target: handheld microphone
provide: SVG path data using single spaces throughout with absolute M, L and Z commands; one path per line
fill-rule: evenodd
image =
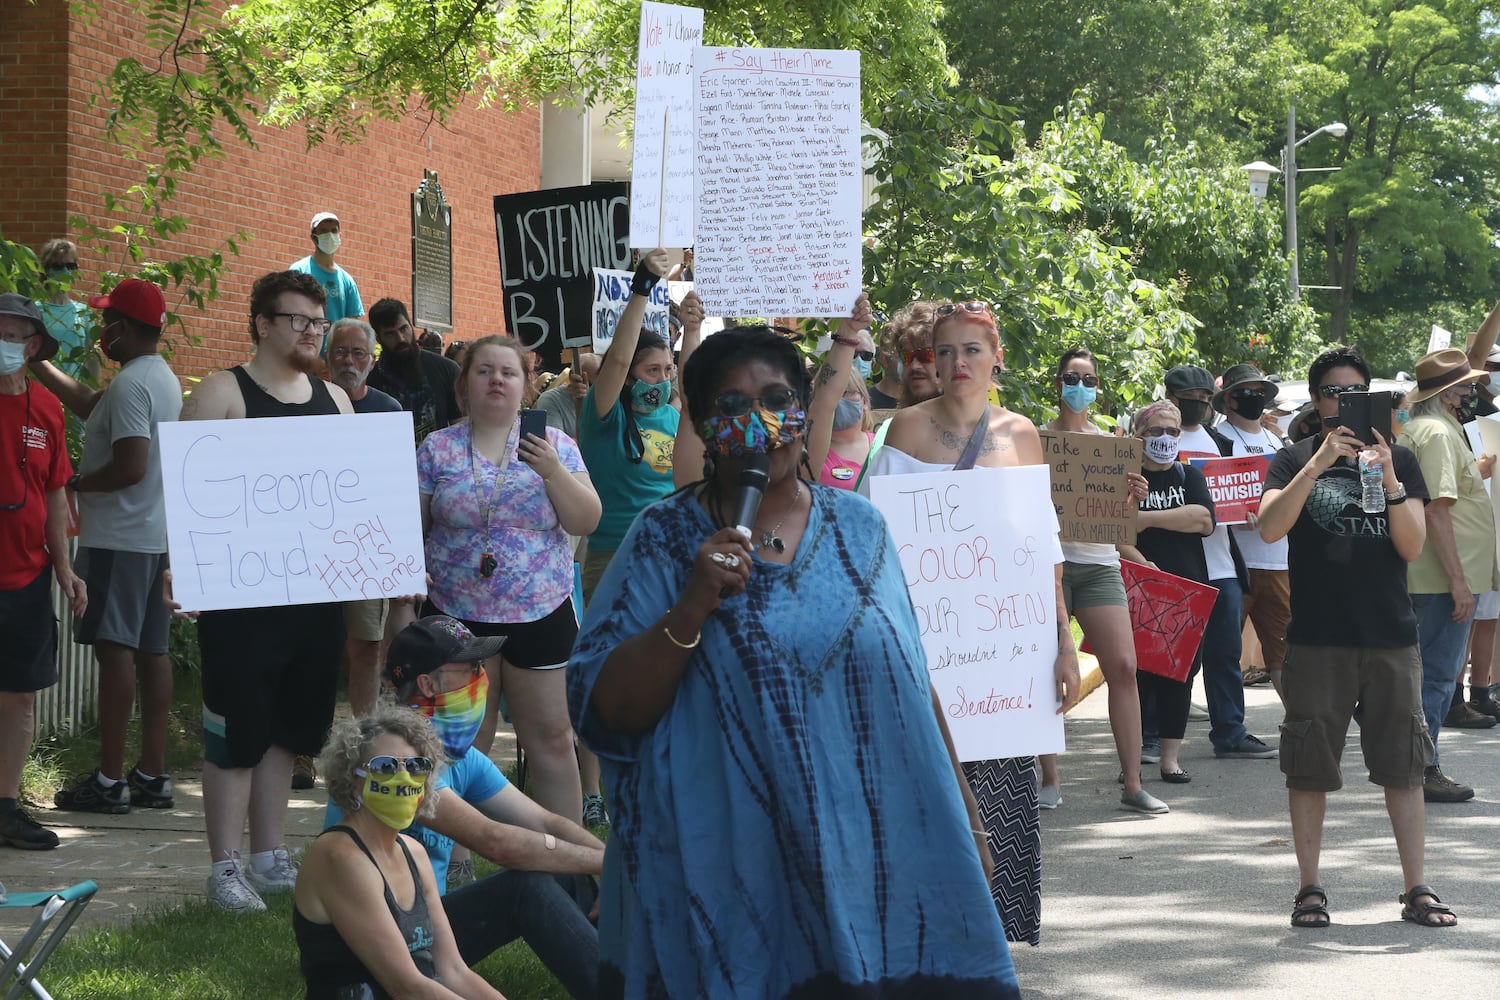
M 738 482 L 741 493 L 735 520 L 736 529 L 748 539 L 753 539 L 753 527 L 769 478 L 770 459 L 767 453 L 750 453 L 745 456 L 744 463 Z

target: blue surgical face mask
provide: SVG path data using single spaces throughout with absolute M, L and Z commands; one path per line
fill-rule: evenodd
M 873 362 L 856 358 L 853 364 L 854 370 L 858 372 L 861 378 L 868 381 L 872 373 Z
M 1083 413 L 1093 404 L 1097 396 L 1097 388 L 1085 385 L 1081 383 L 1063 386 L 1061 396 L 1063 402 L 1073 413 Z
M 669 402 L 671 391 L 671 384 L 670 380 L 657 383 L 648 383 L 642 380 L 637 380 L 631 387 L 632 406 L 638 412 L 652 412 Z
M 7 341 L 0 341 L 0 375 L 11 375 L 23 369 L 26 363 L 26 342 L 14 343 Z
M 1405 425 L 1410 418 L 1410 411 L 1406 408 L 1398 408 L 1393 411 L 1395 420 L 1398 425 Z
M 864 407 L 862 400 L 858 399 L 842 399 L 838 401 L 832 425 L 834 431 L 844 431 L 859 424 L 863 417 Z

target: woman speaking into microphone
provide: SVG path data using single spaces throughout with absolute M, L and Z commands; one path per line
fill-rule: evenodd
M 861 497 L 801 478 L 808 378 L 795 346 L 764 327 L 741 327 L 705 340 L 683 369 L 686 414 L 706 448 L 704 477 L 641 512 L 596 589 L 568 668 L 570 710 L 578 733 L 602 761 L 614 816 L 601 885 L 601 996 L 815 997 L 869 989 L 935 998 L 1017 997 L 1015 977 L 976 841 L 977 809 L 960 780 L 945 726 L 935 711 L 919 634 L 893 541 L 876 509 Z M 749 455 L 770 458 L 763 500 L 740 533 L 740 478 Z

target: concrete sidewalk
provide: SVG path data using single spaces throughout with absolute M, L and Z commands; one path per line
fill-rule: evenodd
M 1346 788 L 1330 797 L 1322 876 L 1331 896 L 1334 927 L 1323 931 L 1294 930 L 1287 925 L 1297 880 L 1281 774 L 1274 761 L 1220 761 L 1213 759 L 1205 723 L 1191 723 L 1181 763 L 1194 777 L 1189 786 L 1164 785 L 1146 764 L 1147 788 L 1173 806 L 1170 816 L 1146 817 L 1119 811 L 1118 766 L 1107 724 L 1105 692 L 1096 690 L 1067 718 L 1068 753 L 1060 759 L 1064 801 L 1058 811 L 1042 813 L 1044 856 L 1042 946 L 1012 948 L 1024 995 L 1045 1000 L 1163 1000 L 1211 997 L 1280 998 L 1308 994 L 1327 1000 L 1415 995 L 1435 990 L 1488 995 L 1489 964 L 1500 944 L 1500 899 L 1490 875 L 1495 844 L 1500 843 L 1500 730 L 1445 732 L 1441 740 L 1445 770 L 1480 789 L 1472 803 L 1428 807 L 1428 881 L 1459 913 L 1459 927 L 1432 931 L 1400 922 L 1396 897 L 1404 888 L 1379 789 L 1366 782 L 1355 733 L 1344 756 Z M 202 896 L 208 868 L 198 783 L 185 779 L 178 784 L 178 808 L 167 812 L 140 810 L 123 817 L 86 816 L 39 809 L 37 817 L 64 838 L 58 851 L 34 853 L 0 849 L 0 879 L 16 891 L 63 886 L 91 877 L 102 889 L 83 922 L 97 926 L 146 909 Z M 322 787 L 293 794 L 288 840 L 293 850 L 306 844 L 321 827 Z M 1273 692 L 1263 687 L 1248 690 L 1250 730 L 1274 741 L 1281 712 Z M 508 764 L 514 757 L 509 730 L 501 730 L 494 757 Z M 18 922 L 7 915 L 0 932 L 11 936 Z

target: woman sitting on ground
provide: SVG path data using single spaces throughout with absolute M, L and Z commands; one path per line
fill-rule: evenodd
M 392 997 L 421 997 L 436 1000 L 504 1000 L 503 996 L 463 963 L 439 896 L 433 871 L 422 844 L 398 832 L 432 809 L 434 799 L 433 771 L 442 754 L 441 743 L 427 719 L 411 710 L 384 707 L 363 718 L 337 723 L 317 764 L 331 798 L 343 810 L 343 822 L 324 831 L 306 851 L 297 880 L 293 923 L 308 1000 L 387 1000 Z

